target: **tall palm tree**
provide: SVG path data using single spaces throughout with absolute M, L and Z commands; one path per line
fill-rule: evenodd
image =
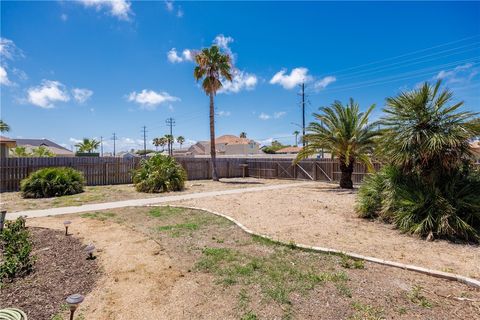
M 479 118 L 476 118 L 477 114 L 466 111 L 459 111 L 464 101 L 452 103 L 453 93 L 447 89 L 440 92 L 441 81 L 437 81 L 434 86 L 426 82 L 418 89 L 402 93 L 395 97 L 391 97 L 386 100 L 385 115 L 380 122 L 383 128 L 380 153 L 393 164 L 408 172 L 413 171 L 434 182 L 436 176 L 446 174 L 459 168 L 464 160 L 472 157 L 472 151 L 470 147 L 469 140 L 474 138 L 480 134 Z
M 184 142 L 185 142 L 185 138 L 183 136 L 179 136 L 178 138 L 177 136 L 177 143 L 181 144 L 180 145 L 180 147 L 181 149 Z
M 0 132 L 8 132 L 10 131 L 10 127 L 7 123 L 2 120 L 0 120 Z
M 158 150 L 158 146 L 161 146 L 162 148 L 162 153 L 164 150 L 164 148 L 167 143 L 167 141 L 165 137 L 158 137 L 153 139 L 153 145 L 155 145 L 157 152 Z
M 241 138 L 247 138 L 247 136 L 246 132 L 241 132 L 239 136 Z
M 308 133 L 303 137 L 306 145 L 299 153 L 294 162 L 297 162 L 321 151 L 323 148 L 328 150 L 332 155 L 338 159 L 341 171 L 340 188 L 353 188 L 352 175 L 355 161 L 363 162 L 369 170 L 373 170 L 373 166 L 370 159 L 370 155 L 373 150 L 375 138 L 379 133 L 374 129 L 376 124 L 368 122 L 368 118 L 375 105 L 370 106 L 365 113 L 360 112 L 359 105 L 351 98 L 349 102 L 345 107 L 341 102 L 335 101 L 330 107 L 320 107 L 321 113 L 313 113 L 316 122 L 311 122 L 307 128 Z
M 301 133 L 297 130 L 296 129 L 293 133 L 293 134 L 295 137 L 295 146 L 298 146 L 298 135 Z
M 166 143 L 168 147 L 169 156 L 173 154 L 173 148 L 174 136 L 169 134 L 166 134 L 164 138 L 166 139 Z
M 212 178 L 215 182 L 219 180 L 216 164 L 215 128 L 214 121 L 214 97 L 216 93 L 222 86 L 221 78 L 223 78 L 228 81 L 232 81 L 232 75 L 231 71 L 232 67 L 231 59 L 228 54 L 222 54 L 217 46 L 214 45 L 209 48 L 205 48 L 194 57 L 197 65 L 194 70 L 194 78 L 198 81 L 202 79 L 202 88 L 209 97 L 210 101 L 209 111 L 210 129 L 210 150 L 212 162 Z
M 78 149 L 79 152 L 84 152 L 91 153 L 96 150 L 100 146 L 100 142 L 94 139 L 83 138 L 83 141 L 79 143 L 75 144 L 75 145 Z

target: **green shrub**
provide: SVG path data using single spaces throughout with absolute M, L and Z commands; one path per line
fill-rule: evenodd
M 429 236 L 478 242 L 480 238 L 480 174 L 476 171 L 466 168 L 439 179 L 439 183 L 427 183 L 417 175 L 411 174 L 403 174 L 397 169 L 387 166 L 366 180 L 360 188 L 357 203 L 357 210 L 360 216 L 370 218 L 379 218 L 385 221 L 392 221 L 400 230 L 422 236 Z
M 179 191 L 184 189 L 184 185 L 187 177 L 186 172 L 181 165 L 177 163 L 173 157 L 158 154 L 146 159 L 141 160 L 140 168 L 135 171 L 133 177 L 133 182 L 135 185 L 137 191 L 142 192 L 152 193 L 174 191 Z
M 36 171 L 31 174 L 21 182 L 21 186 L 22 196 L 25 198 L 38 198 L 53 197 L 76 194 L 82 192 L 85 181 L 83 173 L 71 168 L 58 167 L 56 168 L 46 168 Z
M 32 247 L 32 243 L 30 239 L 30 234 L 28 230 L 25 226 L 25 220 L 21 217 L 14 221 L 7 221 L 3 230 L 0 234 L 0 247 L 3 255 L 1 264 L 0 265 L 0 283 L 7 279 L 11 279 L 15 277 L 22 276 L 26 274 L 32 270 L 35 259 L 35 257 L 31 256 Z

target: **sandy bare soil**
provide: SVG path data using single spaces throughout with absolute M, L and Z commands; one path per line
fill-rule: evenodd
M 84 204 L 110 202 L 124 200 L 156 197 L 194 193 L 208 191 L 235 189 L 276 184 L 296 183 L 292 180 L 281 180 L 246 178 L 230 178 L 228 179 L 223 179 L 219 182 L 214 182 L 211 180 L 205 180 L 187 181 L 185 190 L 180 192 L 171 193 L 157 193 L 153 194 L 137 192 L 132 184 L 124 185 L 90 186 L 85 187 L 85 191 L 79 194 L 54 198 L 38 199 L 23 199 L 20 192 L 12 192 L 0 193 L 0 207 L 10 212 L 38 209 L 72 206 L 78 206 Z
M 326 183 L 316 183 L 309 186 L 302 186 L 280 190 L 221 196 L 183 201 L 178 204 L 204 208 L 224 213 L 236 219 L 255 232 L 268 235 L 283 241 L 333 248 L 371 256 L 425 267 L 448 272 L 452 272 L 480 279 L 480 246 L 457 244 L 439 240 L 428 242 L 413 236 L 402 234 L 390 225 L 358 218 L 354 210 L 356 191 L 346 191 Z
M 48 217 L 28 220 L 28 225 L 63 229 L 62 221 L 66 218 L 72 219 L 71 232 L 86 243 L 94 242 L 99 249 L 97 261 L 104 270 L 103 276 L 81 306 L 79 313 L 86 319 L 272 319 L 474 319 L 480 310 L 480 292 L 459 283 L 360 261 L 346 260 L 342 257 L 308 252 L 271 243 L 250 236 L 228 221 L 205 212 L 167 208 L 132 207 L 105 212 L 94 212 L 80 215 Z

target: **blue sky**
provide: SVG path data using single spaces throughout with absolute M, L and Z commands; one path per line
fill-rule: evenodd
M 480 3 L 414 2 L 389 3 L 375 2 L 360 3 L 298 2 L 150 2 L 86 0 L 88 1 L 17 2 L 1 1 L 1 118 L 12 126 L 11 137 L 48 138 L 69 147 L 83 137 L 104 137 L 106 150 L 111 150 L 113 131 L 120 137 L 120 149 L 140 148 L 141 144 L 141 127 L 146 125 L 149 139 L 167 133 L 165 119 L 172 116 L 176 121 L 174 135 L 182 135 L 189 141 L 207 140 L 208 136 L 208 99 L 193 79 L 192 52 L 215 43 L 234 57 L 236 75 L 234 83 L 228 84 L 216 98 L 218 135 L 247 132 L 248 136 L 264 143 L 277 139 L 285 143 L 294 143 L 293 131 L 299 129 L 292 123 L 302 123 L 298 83 L 307 81 L 307 123 L 316 109 L 337 100 L 346 101 L 352 96 L 364 109 L 375 102 L 377 106 L 374 116 L 379 116 L 386 97 L 414 87 L 423 81 L 440 78 L 470 110 L 480 111 Z

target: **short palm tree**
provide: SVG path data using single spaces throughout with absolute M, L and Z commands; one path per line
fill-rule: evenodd
M 232 67 L 231 59 L 228 54 L 222 54 L 217 46 L 214 45 L 209 48 L 205 48 L 195 56 L 195 61 L 197 65 L 194 70 L 194 78 L 198 81 L 203 79 L 202 84 L 203 89 L 210 99 L 209 113 L 210 131 L 210 149 L 212 164 L 212 178 L 215 182 L 219 180 L 216 164 L 215 128 L 214 113 L 214 97 L 219 89 L 223 86 L 221 80 L 223 78 L 227 81 L 232 81 L 232 75 L 231 71 Z
M 349 102 L 345 107 L 340 101 L 335 101 L 331 106 L 320 108 L 321 113 L 313 113 L 317 122 L 311 122 L 307 128 L 308 133 L 303 137 L 306 145 L 299 153 L 295 161 L 296 162 L 320 152 L 323 149 L 327 149 L 332 155 L 338 159 L 341 172 L 340 187 L 345 188 L 353 188 L 352 175 L 355 161 L 359 161 L 365 164 L 369 170 L 374 169 L 370 158 L 378 131 L 374 130 L 376 124 L 368 122 L 368 118 L 375 105 L 370 106 L 365 113 L 360 112 L 359 105 L 351 98 Z
M 27 151 L 25 146 L 17 146 L 9 150 L 11 151 L 13 157 L 28 157 L 29 155 L 29 153 Z
M 464 159 L 473 157 L 469 141 L 479 135 L 480 131 L 475 113 L 460 110 L 463 101 L 452 104 L 453 93 L 447 89 L 440 92 L 441 80 L 434 85 L 425 82 L 419 89 L 402 93 L 394 97 L 387 98 L 384 111 L 386 114 L 380 122 L 384 130 L 381 141 L 381 154 L 394 165 L 399 167 L 406 171 L 414 171 L 425 177 L 444 174 L 458 168 Z
M 296 129 L 293 133 L 293 134 L 295 137 L 295 146 L 298 146 L 298 135 L 301 133 L 297 130 Z
M 8 132 L 10 131 L 10 127 L 7 123 L 2 120 L 0 120 L 0 132 Z
M 182 136 L 178 136 L 177 139 L 177 143 L 181 144 L 180 145 L 180 147 L 181 149 L 184 142 L 185 142 L 185 138 Z
M 84 152 L 91 153 L 96 150 L 100 146 L 100 142 L 94 139 L 83 138 L 82 142 L 75 144 L 75 145 L 78 149 L 79 152 Z
M 43 146 L 40 146 L 40 147 L 32 149 L 31 157 L 54 157 L 54 153 L 47 148 Z

